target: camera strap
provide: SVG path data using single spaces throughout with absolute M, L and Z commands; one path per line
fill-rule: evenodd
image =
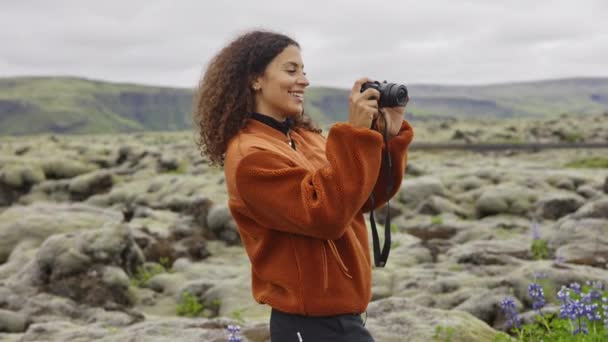
M 379 238 L 375 222 L 374 211 L 374 205 L 375 205 L 373 193 L 370 196 L 371 211 L 370 212 L 370 221 L 372 229 L 372 233 L 374 257 L 374 262 L 376 267 L 384 267 L 387 262 L 391 245 L 391 232 L 390 199 L 387 201 L 387 210 L 384 222 L 384 243 L 381 252 L 380 249 Z M 382 157 L 382 163 L 386 168 L 387 185 L 386 192 L 387 196 L 390 193 L 393 187 L 393 181 L 391 174 L 392 165 L 388 145 L 388 136 L 387 125 L 385 121 L 384 128 L 383 137 L 385 147 L 385 151 Z

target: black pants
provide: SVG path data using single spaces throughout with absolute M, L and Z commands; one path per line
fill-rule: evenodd
M 271 342 L 374 342 L 373 338 L 367 329 L 364 327 L 362 317 L 358 314 L 349 314 L 321 317 L 312 317 L 285 313 L 272 308 L 270 322 L 270 328 Z

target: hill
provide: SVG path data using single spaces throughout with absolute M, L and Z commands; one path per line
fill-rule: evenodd
M 115 83 L 69 77 L 17 77 L 13 78 L 0 78 L 0 135 L 18 135 L 48 133 L 112 133 L 142 131 L 182 130 L 191 128 L 191 114 L 192 89 L 145 86 L 135 84 Z M 477 86 L 408 85 L 412 100 L 407 111 L 414 116 L 493 117 L 545 116 L 565 113 L 599 113 L 608 110 L 608 78 L 575 78 L 569 79 Z M 322 126 L 337 121 L 346 120 L 348 111 L 348 90 L 324 87 L 312 87 L 307 90 L 305 107 L 308 114 Z

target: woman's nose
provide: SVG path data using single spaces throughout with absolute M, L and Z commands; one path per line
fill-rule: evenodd
M 306 87 L 307 86 L 310 84 L 306 76 L 301 76 L 298 80 L 298 84 L 299 84 Z

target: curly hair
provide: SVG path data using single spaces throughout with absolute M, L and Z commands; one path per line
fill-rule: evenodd
M 284 35 L 268 31 L 255 30 L 244 34 L 238 37 L 218 52 L 211 60 L 196 89 L 193 106 L 193 118 L 195 127 L 199 132 L 196 143 L 201 152 L 201 156 L 206 157 L 211 165 L 223 165 L 226 150 L 228 143 L 246 124 L 247 120 L 255 110 L 254 92 L 250 85 L 255 79 L 263 74 L 268 64 L 288 46 L 293 45 L 299 48 L 299 44 L 294 40 Z M 300 128 L 321 134 L 321 130 L 315 125 L 307 114 L 303 114 L 294 118 L 294 128 Z

